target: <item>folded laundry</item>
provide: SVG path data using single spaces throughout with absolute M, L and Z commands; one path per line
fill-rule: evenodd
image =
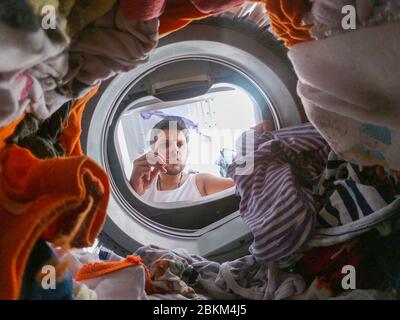
M 242 219 L 247 224 L 254 236 L 254 241 L 251 247 L 250 251 L 258 261 L 269 262 L 277 261 L 294 253 L 311 237 L 314 231 L 316 215 L 316 210 L 312 185 L 317 181 L 325 166 L 327 155 L 330 150 L 323 139 L 310 123 L 261 134 L 254 131 L 254 156 L 250 155 L 255 164 L 253 170 L 245 175 L 236 173 L 246 159 L 246 155 L 242 157 L 239 149 L 239 155 L 228 169 L 228 173 L 236 182 L 236 192 L 241 199 L 239 208 Z M 253 143 L 250 138 L 248 143 Z
M 81 247 L 91 245 L 103 226 L 109 194 L 109 186 L 107 174 L 93 161 L 85 157 L 56 158 L 43 160 L 35 158 L 28 150 L 12 145 L 1 151 L 0 218 L 0 274 L 0 299 L 17 299 L 20 293 L 23 273 L 31 251 L 39 237 L 57 246 L 70 247 Z

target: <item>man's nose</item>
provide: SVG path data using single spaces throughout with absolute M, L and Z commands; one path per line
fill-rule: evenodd
M 179 149 L 177 145 L 175 144 L 170 144 L 168 152 L 169 152 L 169 158 L 175 159 L 177 158 L 179 153 Z
M 169 151 L 174 152 L 178 152 L 179 150 L 179 149 L 176 143 L 172 143 L 174 144 L 170 144 L 169 147 Z

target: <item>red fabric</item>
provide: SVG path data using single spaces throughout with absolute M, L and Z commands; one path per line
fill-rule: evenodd
M 0 294 L 0 299 L 18 299 L 21 287 L 23 274 L 28 259 L 35 244 L 39 237 L 54 244 L 65 248 L 91 246 L 104 225 L 109 195 L 109 183 L 107 174 L 92 160 L 84 156 L 70 157 L 60 157 L 49 159 L 37 159 L 29 150 L 14 145 L 1 149 L 0 158 Z

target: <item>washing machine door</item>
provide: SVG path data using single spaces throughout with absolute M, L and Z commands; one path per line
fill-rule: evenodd
M 129 150 L 121 142 L 127 134 L 134 142 L 130 146 L 138 146 L 143 135 L 139 134 L 140 125 L 130 125 L 130 117 L 157 112 L 167 113 L 180 105 L 190 109 L 211 100 L 230 94 L 240 94 L 247 98 L 254 111 L 253 118 L 256 123 L 266 118 L 274 122 L 276 129 L 300 123 L 304 118 L 296 92 L 296 77 L 287 58 L 284 46 L 273 38 L 268 29 L 268 24 L 263 23 L 262 27 L 250 20 L 231 13 L 193 23 L 184 29 L 161 39 L 158 47 L 151 55 L 148 62 L 127 73 L 118 76 L 102 84 L 99 92 L 86 108 L 83 120 L 82 144 L 87 154 L 98 162 L 110 174 L 111 194 L 106 222 L 99 239 L 101 244 L 121 255 L 130 254 L 143 245 L 156 245 L 167 249 L 184 248 L 190 253 L 203 256 L 216 261 L 231 260 L 246 254 L 252 241 L 252 235 L 242 221 L 239 212 L 239 199 L 232 188 L 195 202 L 156 204 L 148 203 L 135 193 L 129 183 L 129 163 L 134 157 L 135 152 L 140 153 L 144 151 L 140 146 Z M 247 114 L 243 104 L 233 101 L 228 110 L 238 118 Z M 224 167 L 219 162 L 221 173 Z

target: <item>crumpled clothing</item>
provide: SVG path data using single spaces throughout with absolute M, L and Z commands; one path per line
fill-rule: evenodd
M 47 5 L 51 5 L 55 8 L 57 15 L 57 19 L 60 25 L 60 28 L 66 32 L 70 38 L 74 38 L 80 31 L 103 15 L 112 8 L 117 1 L 115 0 L 104 0 L 100 1 L 94 0 L 28 0 L 33 10 L 34 14 L 38 17 L 42 17 L 42 8 Z
M 34 113 L 39 119 L 45 119 L 61 106 L 63 100 L 55 104 L 47 101 L 40 79 L 36 79 L 29 70 L 38 66 L 39 70 L 45 68 L 41 63 L 46 60 L 50 61 L 47 71 L 54 66 L 54 59 L 64 51 L 70 43 L 67 35 L 57 24 L 56 29 L 44 29 L 40 27 L 39 20 L 26 0 L 16 2 L 7 0 L 0 3 L 0 10 L 2 14 L 0 18 L 0 38 L 2 45 L 0 56 L 0 101 L 2 105 L 0 113 L 0 126 L 9 124 L 26 111 Z M 65 62 L 58 63 L 57 67 L 61 68 L 60 64 L 64 66 L 61 72 L 66 72 Z M 56 79 L 60 79 L 61 75 L 58 71 Z M 43 79 L 47 84 L 49 79 Z
M 3 6 L 6 13 L 0 21 L 0 28 L 3 47 L 0 58 L 5 63 L 0 63 L 0 101 L 3 107 L 0 111 L 0 126 L 9 124 L 25 112 L 32 113 L 40 120 L 46 119 L 67 102 L 73 99 L 82 97 L 102 81 L 111 77 L 118 73 L 128 71 L 138 65 L 147 61 L 149 52 L 157 46 L 158 37 L 159 19 L 143 22 L 136 21 L 123 15 L 116 4 L 111 8 L 112 1 L 108 1 L 95 10 L 93 8 L 95 2 L 90 1 L 87 7 L 81 8 L 85 27 L 76 36 L 70 45 L 69 35 L 57 25 L 56 30 L 51 29 L 44 31 L 39 24 L 40 18 L 25 0 L 18 5 L 14 5 L 8 1 Z M 70 9 L 69 19 L 73 16 L 76 8 L 80 6 L 80 0 L 72 9 L 61 6 L 61 10 L 66 12 Z M 30 28 L 14 23 L 16 19 L 32 22 Z M 38 10 L 43 2 L 38 0 L 34 9 Z M 91 14 L 89 8 L 93 9 L 96 13 Z M 79 19 L 80 15 L 76 14 L 75 18 Z M 86 26 L 87 21 L 93 22 Z M 24 9 L 17 13 L 17 9 Z M 15 38 L 19 42 L 13 42 Z
M 94 292 L 99 299 L 104 299 L 143 300 L 189 300 L 198 299 L 203 300 L 209 297 L 197 294 L 193 295 L 184 295 L 176 293 L 167 293 L 161 288 L 162 284 L 168 283 L 165 276 L 163 280 L 156 276 L 157 271 L 153 274 L 155 281 L 151 279 L 149 268 L 143 264 L 137 264 L 140 260 L 136 257 L 130 257 L 136 259 L 131 263 L 125 259 L 106 249 L 102 248 L 98 253 L 89 252 L 84 249 L 74 249 L 67 252 L 61 250 L 57 252 L 61 260 L 68 265 L 68 269 L 74 277 L 85 274 L 90 276 L 85 279 L 80 279 L 74 282 L 74 289 L 83 286 Z M 94 270 L 99 267 L 102 268 L 105 266 L 104 270 L 110 272 L 102 272 L 105 274 L 86 272 L 82 273 L 82 268 L 86 270 Z M 103 263 L 106 262 L 118 262 L 110 264 L 112 268 L 107 268 L 107 264 Z M 159 265 L 153 264 L 152 269 L 157 270 Z M 123 269 L 131 269 L 126 271 Z
M 80 284 L 75 282 L 73 288 L 73 294 L 72 299 L 75 300 L 98 300 L 98 297 L 96 292 L 84 284 Z
M 101 17 L 109 11 L 114 6 L 117 1 L 115 0 L 104 0 L 100 1 L 94 0 L 64 0 L 60 1 L 60 9 L 61 13 L 67 16 L 67 29 L 68 35 L 73 39 L 81 31 L 91 23 L 95 21 Z
M 270 19 L 273 33 L 279 38 L 283 40 L 285 44 L 285 46 L 289 48 L 296 44 L 312 40 L 309 31 L 312 25 L 303 23 L 303 19 L 309 8 L 308 1 L 304 0 L 261 0 L 265 3 L 267 12 Z
M 335 297 L 332 297 L 328 299 L 330 300 L 399 300 L 399 298 L 394 294 L 390 292 L 384 292 L 376 290 L 351 290 Z
M 74 276 L 75 280 L 80 283 L 84 284 L 96 292 L 98 299 L 115 299 L 138 300 L 147 299 L 146 292 L 153 293 L 153 288 L 149 272 L 147 268 L 141 261 L 140 257 L 134 256 L 129 256 L 124 259 L 119 261 L 95 262 L 82 265 Z
M 88 263 L 81 266 L 78 271 L 74 276 L 76 281 L 80 281 L 95 278 L 112 273 L 116 271 L 124 269 L 130 267 L 134 265 L 139 265 L 143 266 L 140 257 L 134 256 L 127 256 L 126 258 L 118 261 L 112 261 L 98 262 Z M 150 291 L 150 276 L 148 276 L 149 288 Z
M 221 265 L 221 274 L 222 278 L 225 283 L 227 288 L 242 298 L 253 300 L 279 300 L 288 299 L 305 291 L 305 282 L 301 275 L 290 274 L 278 269 L 276 264 L 269 265 L 257 263 L 253 256 L 249 255 L 231 262 L 226 262 Z M 221 278 L 218 282 L 222 283 Z
M 79 281 L 78 283 L 86 285 L 87 287 L 95 292 L 98 300 L 147 300 L 147 297 L 145 289 L 146 283 L 146 275 L 145 268 L 141 265 L 135 265 L 123 269 L 117 270 L 111 273 L 96 277 Z
M 68 102 L 51 116 L 42 122 L 32 114 L 28 113 L 20 123 L 16 127 L 13 134 L 7 139 L 7 144 L 15 144 L 32 152 L 33 155 L 41 159 L 47 158 L 51 158 L 65 155 L 65 151 L 63 145 L 59 142 L 60 135 L 63 130 L 65 122 L 71 109 L 71 104 Z
M 0 150 L 1 150 L 5 147 L 7 139 L 13 134 L 17 126 L 22 122 L 25 117 L 25 114 L 22 114 L 19 118 L 7 125 L 2 127 L 0 125 Z
M 292 127 L 271 132 L 259 133 L 253 131 L 254 139 L 251 138 L 251 131 L 246 133 L 246 154 L 242 155 L 244 149 L 238 149 L 238 155 L 228 169 L 228 174 L 235 182 L 237 195 L 241 198 L 239 208 L 241 217 L 254 236 L 254 241 L 249 250 L 259 262 L 272 262 L 280 260 L 293 254 L 306 242 L 311 238 L 314 232 L 316 215 L 316 208 L 313 193 L 313 186 L 324 170 L 329 148 L 324 140 L 310 123 Z M 248 172 L 240 172 L 244 163 L 249 168 Z M 247 164 L 253 162 L 254 166 Z
M 46 118 L 50 113 L 46 106 L 41 85 L 38 80 L 29 73 L 25 71 L 21 71 L 19 72 L 0 73 L 0 103 L 2 107 L 0 109 L 0 126 L 3 126 L 15 120 L 25 112 L 29 112 L 37 114 L 42 119 Z
M 80 143 L 81 125 L 81 120 L 85 105 L 97 92 L 98 86 L 81 99 L 77 100 L 73 106 L 68 102 L 47 119 L 43 121 L 39 120 L 32 114 L 23 115 L 21 119 L 13 125 L 0 128 L 0 141 L 5 141 L 9 144 L 14 143 L 31 151 L 37 157 L 42 159 L 60 156 L 73 156 L 84 155 Z
M 207 0 L 191 0 L 191 1 L 196 8 L 200 11 L 204 13 L 213 15 L 218 14 L 238 6 L 242 5 L 245 1 L 243 0 L 215 0 L 211 1 Z
M 318 214 L 317 219 L 319 227 L 334 227 L 346 224 L 373 214 L 383 208 L 395 201 L 400 192 L 400 184 L 394 172 L 389 172 L 383 176 L 378 167 L 361 167 L 344 161 L 333 152 L 331 152 L 328 157 L 327 167 L 324 172 L 319 182 L 316 186 L 316 193 L 320 196 L 319 203 L 320 208 Z M 390 232 L 390 224 L 387 224 L 388 230 Z M 380 230 L 381 224 L 376 227 Z
M 195 290 L 189 286 L 197 280 L 198 274 L 192 267 L 187 264 L 185 260 L 171 254 L 167 254 L 162 256 L 149 265 L 149 270 L 152 281 L 152 285 L 153 291 L 164 294 L 179 294 L 187 297 L 195 300 L 196 296 Z
M 339 0 L 335 1 L 323 0 L 312 0 L 313 4 L 310 12 L 305 19 L 308 23 L 313 24 L 310 33 L 314 39 L 321 39 L 333 36 L 345 32 L 351 32 L 353 29 L 346 29 L 342 27 L 342 21 L 344 17 L 341 9 L 345 6 L 351 6 L 356 9 L 356 29 L 381 24 L 387 22 L 391 22 L 400 20 L 400 5 L 397 0 Z
M 400 296 L 400 249 L 398 245 L 400 238 L 400 225 L 399 225 L 392 234 L 388 237 L 382 238 L 379 242 L 379 246 L 374 257 L 377 261 L 377 263 L 395 292 Z
M 107 175 L 95 162 L 85 157 L 56 158 L 43 160 L 34 157 L 28 150 L 12 145 L 1 151 L 0 163 L 1 167 L 0 202 L 0 254 L 0 268 L 0 299 L 17 299 L 20 293 L 23 273 L 30 254 L 39 237 L 50 242 L 55 246 L 70 247 L 82 247 L 92 245 L 104 224 L 109 195 L 109 184 Z
M 158 40 L 159 19 L 155 19 L 143 22 L 134 20 L 125 16 L 117 6 L 115 7 L 93 23 L 80 32 L 76 39 L 72 44 L 70 48 L 70 69 L 67 78 L 73 78 L 88 86 L 94 86 L 99 84 L 99 81 L 105 80 L 120 72 L 126 72 L 147 61 L 150 51 L 156 47 Z
M 190 255 L 183 249 L 167 250 L 153 245 L 139 248 L 134 254 L 140 256 L 146 265 L 151 265 L 163 256 L 167 255 L 177 261 L 183 262 L 188 271 L 184 278 L 196 292 L 200 296 L 204 295 L 213 299 L 286 299 L 293 295 L 297 295 L 303 292 L 305 286 L 304 282 L 300 276 L 286 273 L 273 266 L 270 269 L 267 265 L 257 263 L 252 256 L 247 256 L 234 261 L 221 264 L 206 259 L 196 255 Z
M 20 296 L 19 299 L 24 300 L 72 300 L 73 290 L 72 276 L 68 271 L 66 267 L 56 256 L 48 244 L 40 238 L 36 243 L 30 255 L 24 272 Z M 42 286 L 42 282 L 47 285 L 52 285 L 48 282 L 55 279 L 54 288 L 46 289 Z M 43 276 L 50 275 L 49 270 L 55 270 L 54 278 L 43 279 Z
M 399 271 L 399 256 L 400 252 L 397 248 L 400 233 L 397 231 L 388 236 L 381 236 L 376 231 L 371 231 L 351 240 L 331 246 L 325 247 L 314 248 L 305 252 L 303 256 L 295 265 L 291 266 L 291 271 L 302 275 L 307 281 L 314 279 L 319 283 L 317 287 L 324 288 L 334 296 L 339 294 L 345 290 L 342 285 L 342 280 L 347 273 L 342 273 L 342 268 L 347 265 L 353 266 L 356 270 L 355 287 L 358 289 L 375 289 L 383 291 L 391 291 L 395 292 L 396 286 L 395 276 Z
M 190 1 L 184 0 L 168 0 L 167 5 L 165 9 L 160 17 L 160 27 L 159 32 L 160 36 L 165 36 L 171 33 L 179 30 L 183 28 L 189 24 L 193 21 L 203 19 L 210 15 L 200 12 Z
M 69 44 L 69 37 L 59 28 L 46 30 L 41 28 L 40 21 L 26 0 L 15 1 L 11 0 L 3 0 L 0 4 L 0 38 L 2 45 L 2 49 L 0 53 L 0 72 L 9 72 L 28 69 L 46 60 L 54 57 L 60 54 Z
M 398 118 L 400 114 L 398 106 L 400 102 L 400 93 L 395 87 L 400 71 L 398 62 L 400 55 L 400 49 L 397 44 L 400 33 L 400 21 L 374 27 L 370 27 L 324 39 L 294 46 L 288 53 L 299 79 L 298 86 L 298 93 L 302 101 L 308 118 L 320 132 L 335 152 L 347 161 L 362 165 L 380 165 L 395 170 L 400 170 L 400 163 L 398 155 L 400 148 L 397 142 L 400 135 Z M 363 55 L 355 55 L 354 52 L 363 52 Z M 384 52 L 380 49 L 385 46 Z
M 136 20 L 143 21 L 147 21 L 161 16 L 167 8 L 174 8 L 179 10 L 179 6 L 185 5 L 183 1 L 151 0 L 138 0 L 134 1 L 126 0 L 122 0 L 121 5 L 122 11 L 127 15 Z M 184 2 L 190 3 L 194 7 L 200 12 L 208 15 L 221 13 L 232 8 L 243 4 L 245 0 L 218 0 L 214 1 L 204 0 L 193 0 Z
M 80 140 L 81 130 L 82 132 L 81 125 L 82 117 L 87 103 L 92 99 L 97 92 L 99 87 L 95 87 L 88 92 L 85 96 L 80 99 L 76 100 L 72 107 L 67 120 L 63 129 L 59 137 L 59 140 L 63 147 L 67 156 L 76 156 L 84 154 L 81 145 Z

